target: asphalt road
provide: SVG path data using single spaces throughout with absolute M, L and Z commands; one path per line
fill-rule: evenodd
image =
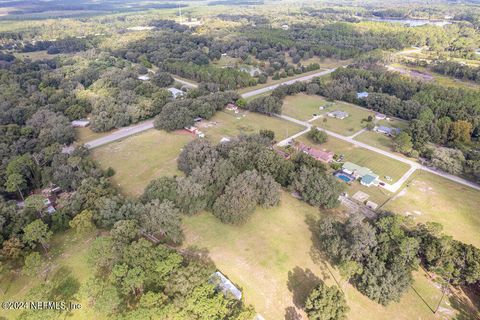
M 86 143 L 85 146 L 90 149 L 92 149 L 130 136 L 153 128 L 153 120 L 149 120 L 144 122 L 130 126 L 122 128 L 108 135 L 101 138 L 96 139 Z M 337 69 L 329 69 L 317 73 L 297 78 L 283 82 L 278 84 L 255 90 L 240 95 L 244 98 L 253 96 L 273 90 L 281 85 L 290 84 L 300 81 L 307 81 L 315 77 L 322 76 L 331 73 Z M 183 84 L 187 86 L 194 87 L 198 87 L 197 85 L 174 77 L 174 80 Z

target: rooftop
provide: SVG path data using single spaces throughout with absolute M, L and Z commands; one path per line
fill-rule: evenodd
M 347 170 L 351 172 L 355 172 L 356 175 L 362 177 L 369 174 L 373 174 L 372 173 L 371 169 L 357 165 L 353 163 L 349 162 L 345 162 L 342 167 L 342 169 Z
M 217 289 L 220 289 L 225 295 L 227 294 L 231 294 L 235 299 L 240 300 L 241 300 L 242 296 L 242 292 L 227 278 L 220 272 L 218 271 L 211 276 L 210 281 L 217 286 Z

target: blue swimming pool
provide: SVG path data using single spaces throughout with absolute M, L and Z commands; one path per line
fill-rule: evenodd
M 340 172 L 336 172 L 334 175 L 338 178 L 342 180 L 347 183 L 348 183 L 354 180 L 355 179 L 351 176 L 347 174 Z

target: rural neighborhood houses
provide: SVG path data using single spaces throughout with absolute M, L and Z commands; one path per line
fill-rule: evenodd
M 346 118 L 350 115 L 348 113 L 343 111 L 337 110 L 335 111 L 329 112 L 327 115 L 330 117 L 339 119 L 341 120 Z

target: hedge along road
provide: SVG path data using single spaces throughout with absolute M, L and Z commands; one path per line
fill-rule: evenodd
M 84 145 L 89 149 L 97 148 L 101 146 L 142 132 L 153 128 L 153 120 L 148 120 L 141 123 L 122 128 L 108 135 L 88 142 Z M 334 72 L 337 68 L 333 68 L 313 74 L 297 78 L 263 88 L 258 89 L 247 92 L 241 95 L 243 99 L 249 97 L 271 91 L 282 85 L 286 85 L 301 81 L 308 81 L 315 77 L 323 76 Z M 193 87 L 197 87 L 197 85 L 186 81 L 181 79 L 173 78 L 177 81 L 187 86 Z

